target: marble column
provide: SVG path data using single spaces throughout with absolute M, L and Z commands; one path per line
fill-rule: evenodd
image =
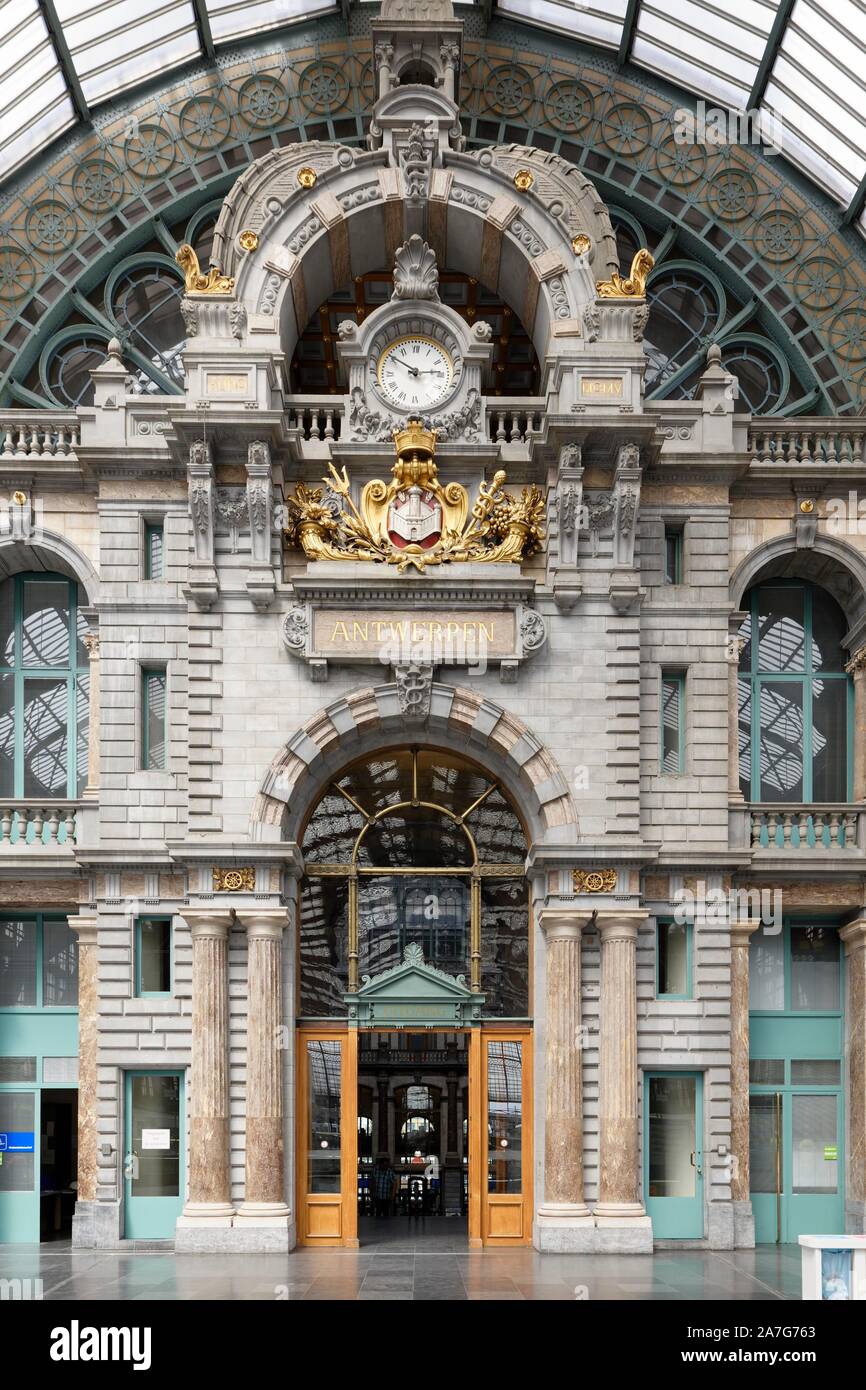
M 862 646 L 845 666 L 846 671 L 853 676 L 854 690 L 854 735 L 853 800 L 858 801 L 866 801 L 866 646 Z
M 846 1040 L 845 1044 L 847 1083 L 846 1105 L 848 1128 L 846 1190 L 846 1231 L 853 1233 L 866 1233 L 866 916 L 846 925 L 840 931 L 846 955 L 847 996 L 846 1007 Z
M 90 631 L 84 635 L 83 640 L 89 656 L 89 714 L 88 737 L 88 767 L 87 780 L 81 796 L 87 800 L 98 800 L 100 776 L 100 636 L 98 631 Z
M 544 1250 L 591 1250 L 595 1226 L 584 1196 L 582 1085 L 581 975 L 580 970 L 581 936 L 593 913 L 554 908 L 541 910 L 540 924 L 546 938 L 545 1159 L 543 1202 L 536 1216 L 537 1247 Z
M 75 1225 L 72 1244 L 89 1243 L 83 1228 L 88 1224 L 88 1209 L 82 1205 L 96 1203 L 98 1154 L 97 1105 L 98 1027 L 98 986 L 97 917 L 95 913 L 69 916 L 67 920 L 78 941 L 78 1022 L 79 1036 L 78 1051 L 79 1063 L 78 1086 L 78 1156 Z
M 230 911 L 210 908 L 187 908 L 183 913 L 192 937 L 192 1052 L 189 1091 L 189 1195 L 178 1223 L 178 1229 L 203 1226 L 213 1228 L 231 1226 L 234 1214 L 231 1198 L 229 1147 L 228 976 L 228 939 L 232 920 Z
M 290 1211 L 285 1199 L 283 1088 L 283 1050 L 280 1045 L 283 1020 L 282 995 L 282 942 L 289 915 L 285 907 L 255 910 L 241 909 L 238 914 L 241 925 L 246 929 L 248 948 L 247 1081 L 246 1091 L 245 1197 L 235 1219 L 238 1224 L 287 1228 Z
M 749 945 L 751 937 L 761 926 L 760 920 L 731 924 L 730 1001 L 731 1055 L 731 1154 L 732 1158 L 731 1195 L 734 1218 L 734 1248 L 754 1248 L 754 1222 L 750 1200 L 749 1054 Z
M 652 1228 L 641 1199 L 637 1052 L 636 949 L 638 930 L 648 914 L 643 910 L 628 910 L 620 912 L 599 911 L 597 917 L 601 946 L 600 1036 L 599 1053 L 599 1191 L 595 1214 L 600 1249 L 642 1254 L 652 1249 Z

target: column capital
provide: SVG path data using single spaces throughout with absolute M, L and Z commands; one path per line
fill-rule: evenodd
M 76 933 L 78 941 L 80 945 L 96 944 L 97 940 L 98 920 L 97 914 L 93 913 L 73 915 L 67 916 L 67 921 L 71 930 Z
M 639 929 L 649 916 L 648 910 L 642 909 L 617 911 L 597 911 L 596 920 L 602 943 L 618 939 L 625 940 L 636 940 Z
M 245 929 L 249 939 L 280 939 L 289 921 L 289 911 L 286 906 L 273 908 L 240 908 L 237 913 L 238 924 Z
M 850 955 L 859 950 L 866 949 L 866 917 L 862 917 L 839 929 L 839 937 L 845 944 L 845 954 Z
M 730 932 L 731 946 L 738 948 L 748 948 L 751 936 L 763 926 L 762 919 L 755 919 L 744 922 L 738 922 L 731 925 Z
M 200 907 L 183 909 L 179 914 L 189 927 L 193 940 L 208 938 L 227 939 L 231 927 L 233 915 L 232 910 Z
M 850 674 L 862 677 L 866 671 L 866 643 L 857 650 L 852 655 L 850 659 L 845 665 L 845 671 Z
M 578 939 L 581 933 L 591 920 L 593 915 L 592 911 L 577 911 L 571 908 L 542 908 L 539 914 L 539 924 L 548 941 L 560 939 Z

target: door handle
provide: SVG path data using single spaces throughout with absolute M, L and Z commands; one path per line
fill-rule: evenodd
M 134 1151 L 127 1154 L 124 1163 L 124 1178 L 130 1180 L 136 1180 L 139 1176 L 139 1157 Z
M 697 1161 L 698 1151 L 692 1151 L 690 1154 L 690 1164 L 695 1168 L 697 1175 L 702 1176 L 702 1167 L 701 1163 Z

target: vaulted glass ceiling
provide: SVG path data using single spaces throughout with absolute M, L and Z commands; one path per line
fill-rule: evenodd
M 561 33 L 615 53 L 620 64 L 633 63 L 710 102 L 738 111 L 756 111 L 776 117 L 763 131 L 763 143 L 786 156 L 844 209 L 843 221 L 866 228 L 866 0 L 737 0 L 733 7 L 728 0 L 494 0 L 492 14 Z M 316 15 L 336 15 L 346 7 L 337 0 L 0 0 L 0 168 L 6 176 L 55 138 L 90 117 L 94 108 L 161 74 L 199 59 L 212 60 L 218 47 L 263 35 Z

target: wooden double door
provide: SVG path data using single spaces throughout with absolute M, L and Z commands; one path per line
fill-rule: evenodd
M 467 1029 L 469 1062 L 468 1169 L 468 1240 L 470 1247 L 523 1245 L 531 1242 L 532 1203 L 532 1029 Z M 299 1243 L 310 1246 L 358 1246 L 358 1028 L 305 1028 L 298 1029 L 296 1168 Z

